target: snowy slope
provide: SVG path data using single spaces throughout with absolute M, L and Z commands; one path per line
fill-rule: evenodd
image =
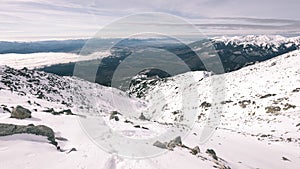
M 67 140 L 57 140 L 61 149 L 67 152 L 73 148 L 77 148 L 77 151 L 69 153 L 58 152 L 55 147 L 49 144 L 45 138 L 26 134 L 1 137 L 0 140 L 1 150 L 0 157 L 3 159 L 0 164 L 1 168 L 20 168 L 24 167 L 33 168 L 105 168 L 109 169 L 114 168 L 128 167 L 141 168 L 158 168 L 158 166 L 166 166 L 171 164 L 164 164 L 166 159 L 173 158 L 177 158 L 181 155 L 189 155 L 181 161 L 178 166 L 183 166 L 187 159 L 194 161 L 191 167 L 203 166 L 210 168 L 216 163 L 212 160 L 201 161 L 197 158 L 192 156 L 188 151 L 182 151 L 176 150 L 177 153 L 170 155 L 163 155 L 155 159 L 147 160 L 143 161 L 127 159 L 110 155 L 99 148 L 89 138 L 82 127 L 79 118 L 87 118 L 80 116 L 61 115 L 56 116 L 42 111 L 53 107 L 56 111 L 71 108 L 73 113 L 80 114 L 89 109 L 95 111 L 99 111 L 101 116 L 105 119 L 109 119 L 110 111 L 117 110 L 123 113 L 127 110 L 117 109 L 115 105 L 123 102 L 130 103 L 134 109 L 129 110 L 131 114 L 137 111 L 141 112 L 141 109 L 145 107 L 145 103 L 143 101 L 130 98 L 123 92 L 110 88 L 72 78 L 62 77 L 41 72 L 24 69 L 20 70 L 16 70 L 5 66 L 1 66 L 0 77 L 1 75 L 0 92 L 2 97 L 0 99 L 1 104 L 9 108 L 18 105 L 24 106 L 32 111 L 33 118 L 21 120 L 10 118 L 10 113 L 3 111 L 0 116 L 0 122 L 9 124 L 26 125 L 30 124 L 39 125 L 45 125 L 50 127 L 55 131 L 56 137 L 61 137 Z M 142 129 L 138 129 L 122 121 L 118 122 L 114 122 L 106 121 L 114 130 L 135 132 L 136 137 L 150 134 L 155 135 L 168 126 L 156 123 L 154 124 L 148 124 L 152 130 L 147 133 Z M 136 122 L 139 120 L 127 118 L 131 121 Z M 204 154 L 208 160 L 210 156 Z M 98 99 L 95 103 L 93 99 Z M 36 81 L 29 80 L 34 78 Z
M 295 51 L 267 61 L 227 74 L 210 76 L 208 72 L 190 72 L 158 81 L 145 90 L 145 96 L 143 100 L 130 97 L 125 93 L 118 90 L 102 86 L 71 77 L 61 77 L 41 72 L 24 69 L 16 70 L 4 66 L 0 66 L 0 103 L 8 107 L 21 105 L 31 110 L 33 118 L 21 120 L 9 118 L 10 114 L 0 109 L 0 123 L 19 124 L 45 124 L 54 130 L 57 137 L 62 137 L 68 140 L 57 140 L 62 149 L 69 150 L 74 147 L 78 150 L 70 153 L 60 152 L 53 146 L 47 143 L 47 139 L 29 135 L 17 135 L 0 137 L 0 168 L 14 169 L 19 168 L 93 168 L 115 169 L 122 168 L 143 168 L 147 169 L 168 168 L 266 168 L 297 168 L 300 164 L 300 141 L 299 137 L 300 127 L 299 87 L 300 75 L 300 51 Z M 113 130 L 131 137 L 153 137 L 173 127 L 185 128 L 174 125 L 191 119 L 189 112 L 196 112 L 195 122 L 191 130 L 186 136 L 182 135 L 182 140 L 185 145 L 192 148 L 196 146 L 200 146 L 200 153 L 194 156 L 185 147 L 176 147 L 174 150 L 152 158 L 138 159 L 134 160 L 107 153 L 95 145 L 81 125 L 80 120 L 84 116 L 62 115 L 57 116 L 42 111 L 49 108 L 60 110 L 69 108 L 76 114 L 89 116 L 85 111 L 91 110 L 98 113 Z M 148 129 L 137 128 L 124 120 L 128 120 L 136 124 L 144 124 L 144 122 L 136 118 L 142 111 L 149 120 L 145 125 Z M 201 139 L 201 134 L 204 128 L 212 128 L 213 134 L 206 142 Z M 114 109 L 123 114 L 119 116 L 119 121 L 109 120 L 111 113 Z M 213 149 L 216 153 L 218 160 L 206 153 L 206 149 Z M 280 111 L 275 111 L 269 106 L 280 107 Z M 122 106 L 122 103 L 130 104 L 129 108 Z M 129 114 L 134 116 L 125 117 Z
M 296 166 L 300 164 L 299 124 L 300 120 L 299 96 L 299 92 L 300 70 L 298 65 L 300 64 L 300 51 L 295 51 L 259 64 L 247 67 L 235 72 L 201 79 L 203 77 L 202 72 L 191 72 L 167 79 L 167 82 L 163 81 L 155 82 L 155 85 L 151 86 L 147 90 L 145 99 L 155 105 L 155 109 L 164 112 L 157 116 L 150 113 L 149 116 L 158 117 L 157 120 L 165 121 L 172 120 L 176 118 L 171 112 L 178 110 L 178 103 L 182 103 L 181 93 L 195 91 L 194 88 L 198 89 L 197 98 L 190 101 L 195 103 L 199 112 L 198 121 L 191 132 L 197 135 L 189 135 L 185 140 L 191 144 L 198 142 L 205 123 L 214 127 L 218 126 L 214 136 L 202 146 L 207 147 L 212 147 L 220 153 L 222 157 L 228 160 L 233 168 L 297 168 Z M 161 100 L 156 97 L 163 92 L 169 102 L 162 104 Z M 182 108 L 183 115 L 193 109 L 195 105 L 192 104 Z M 269 106 L 280 107 L 280 111 L 271 113 L 267 113 L 268 107 L 272 108 Z M 221 117 L 220 122 L 211 120 L 209 114 Z M 201 107 L 202 102 L 207 102 L 211 104 L 211 107 Z M 196 82 L 187 83 L 187 79 L 192 76 Z M 283 157 L 290 159 L 290 162 L 282 160 Z M 148 112 L 157 113 L 153 110 Z M 215 94 L 214 98 L 211 94 Z

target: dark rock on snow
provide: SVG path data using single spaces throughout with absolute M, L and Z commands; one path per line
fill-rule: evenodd
M 210 155 L 213 159 L 218 160 L 218 158 L 214 150 L 212 149 L 207 149 L 206 153 Z
M 11 114 L 11 118 L 21 119 L 30 118 L 31 118 L 31 111 L 30 111 L 27 109 L 21 106 L 16 106 L 18 107 L 14 108 Z
M 31 124 L 27 126 L 23 125 L 5 124 L 0 123 L 0 136 L 7 136 L 17 134 L 32 134 L 41 136 L 45 136 L 50 142 L 52 144 L 56 146 L 57 146 L 57 142 L 55 140 L 55 136 L 54 131 L 50 128 L 46 126 L 42 125 L 35 126 L 32 124 Z
M 197 146 L 192 149 L 191 150 L 191 154 L 196 155 L 200 153 L 200 149 L 199 146 Z

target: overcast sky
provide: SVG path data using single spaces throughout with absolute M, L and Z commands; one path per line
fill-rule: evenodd
M 181 17 L 194 24 L 200 29 L 204 29 L 210 34 L 217 34 L 238 32 L 243 33 L 266 33 L 279 34 L 284 33 L 297 34 L 300 32 L 299 28 L 299 16 L 298 9 L 300 5 L 299 0 L 287 0 L 283 1 L 265 0 L 253 0 L 249 1 L 239 0 L 149 0 L 145 1 L 141 0 L 0 0 L 0 18 L 1 28 L 0 41 L 9 40 L 31 40 L 54 39 L 84 38 L 92 36 L 102 27 L 111 23 L 121 17 L 140 12 L 163 12 L 175 15 Z

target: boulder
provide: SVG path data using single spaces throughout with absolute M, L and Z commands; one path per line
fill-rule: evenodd
M 282 157 L 282 160 L 286 161 L 290 161 L 288 158 L 284 157 Z
M 197 146 L 192 149 L 191 150 L 191 154 L 196 155 L 200 153 L 200 149 L 199 146 Z
M 212 149 L 207 149 L 206 153 L 210 155 L 213 159 L 218 160 L 218 158 L 214 150 Z
M 205 101 L 199 106 L 203 108 L 208 108 L 212 106 L 211 103 L 209 103 Z
M 118 115 L 122 115 L 117 111 L 112 111 L 110 115 L 109 121 L 110 120 L 114 119 L 115 121 L 119 121 L 119 119 Z
M 174 142 L 177 146 L 181 146 L 182 145 L 182 141 L 180 136 L 177 137 L 173 140 Z
M 167 149 L 167 144 L 165 143 L 159 142 L 161 141 L 157 141 L 152 145 L 158 147 L 158 148 Z
M 16 106 L 18 107 L 14 108 L 11 114 L 11 118 L 21 119 L 30 118 L 31 118 L 31 111 L 30 111 L 27 109 L 21 106 Z

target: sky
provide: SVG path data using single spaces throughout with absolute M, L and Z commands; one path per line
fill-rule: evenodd
M 300 26 L 298 10 L 300 3 L 298 0 L 287 0 L 283 1 L 265 0 L 253 0 L 249 1 L 239 0 L 146 0 L 141 0 L 0 0 L 0 41 L 19 41 L 57 39 L 69 39 L 88 38 L 93 36 L 101 29 L 123 17 L 143 12 L 157 12 L 170 14 L 180 17 L 189 23 L 193 24 L 204 33 L 213 36 L 222 35 L 245 34 L 284 34 L 291 36 L 300 34 Z

